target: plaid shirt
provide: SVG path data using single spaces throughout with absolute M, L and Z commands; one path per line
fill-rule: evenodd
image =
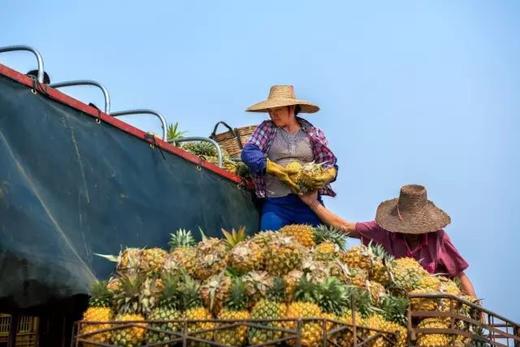
M 296 117 L 302 129 L 309 137 L 314 157 L 315 163 L 323 163 L 324 167 L 335 167 L 337 171 L 337 158 L 329 148 L 327 139 L 322 131 L 314 126 L 309 122 L 299 117 Z M 276 127 L 272 121 L 266 120 L 257 127 L 246 145 L 253 145 L 259 148 L 266 158 L 275 136 L 275 131 Z M 266 198 L 266 184 L 263 174 L 252 175 L 256 191 L 256 195 L 260 198 Z M 331 189 L 330 185 L 319 190 L 320 195 L 336 196 L 335 192 Z

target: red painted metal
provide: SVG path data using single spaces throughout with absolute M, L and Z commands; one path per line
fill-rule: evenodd
M 42 87 L 37 89 L 43 95 L 53 100 L 73 108 L 93 118 L 97 119 L 146 142 L 151 143 L 149 135 L 145 132 L 119 119 L 112 117 L 101 111 L 78 100 L 46 85 L 39 85 Z M 161 149 L 213 172 L 238 184 L 243 183 L 241 178 L 213 164 L 203 160 L 197 156 L 172 145 L 156 137 L 153 141 L 155 146 Z M 32 78 L 1 64 L 0 65 L 0 74 L 32 89 L 35 83 Z M 249 184 L 245 186 L 251 187 Z

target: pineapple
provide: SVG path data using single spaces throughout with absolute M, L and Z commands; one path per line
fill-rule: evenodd
M 179 288 L 182 295 L 182 305 L 185 310 L 184 317 L 187 321 L 187 329 L 190 336 L 206 340 L 211 341 L 213 337 L 213 331 L 210 330 L 215 328 L 215 323 L 211 321 L 212 317 L 211 313 L 204 307 L 198 294 L 199 292 L 199 284 L 187 274 L 184 275 L 182 283 Z M 189 346 L 207 346 L 206 343 L 190 341 Z
M 205 307 L 211 312 L 215 315 L 218 315 L 222 308 L 225 301 L 227 300 L 232 282 L 231 278 L 224 272 L 220 272 L 222 273 L 215 275 L 204 281 L 199 290 L 199 294 Z
M 211 276 L 217 274 L 226 267 L 227 259 L 227 249 L 225 241 L 217 238 L 208 238 L 203 235 L 203 239 L 196 247 L 195 268 L 193 272 L 194 277 L 199 280 L 203 280 L 207 279 Z
M 116 268 L 116 272 L 121 275 L 131 275 L 136 274 L 141 272 L 142 254 L 143 250 L 138 248 L 126 248 L 120 252 L 118 257 L 116 258 L 117 264 Z
M 328 241 L 333 243 L 337 245 L 340 250 L 344 250 L 346 245 L 346 235 L 341 231 L 337 229 L 323 225 L 319 225 L 313 229 L 314 231 L 314 239 L 317 244 Z
M 223 229 L 222 231 L 225 237 L 229 251 L 228 258 L 228 266 L 240 273 L 245 273 L 257 269 L 261 269 L 264 255 L 264 251 L 258 244 L 251 241 L 246 241 L 246 237 L 245 228 L 243 227 L 237 231 L 233 230 L 229 232 Z
M 366 287 L 373 301 L 373 302 L 377 303 L 379 302 L 381 297 L 382 297 L 386 294 L 386 290 L 384 286 L 381 284 L 377 282 L 373 281 L 367 281 L 366 283 Z
M 286 292 L 281 280 L 275 280 L 272 287 L 268 291 L 265 298 L 257 302 L 253 307 L 251 311 L 251 319 L 258 320 L 267 320 L 258 322 L 257 325 L 259 325 L 275 329 L 283 329 L 283 322 L 277 321 L 276 320 L 282 319 L 286 312 L 286 305 L 282 302 L 285 300 L 284 293 Z M 248 333 L 249 343 L 253 345 L 262 344 L 267 344 L 271 341 L 276 340 L 281 338 L 283 334 L 281 331 L 277 330 L 262 329 L 261 327 L 251 327 Z
M 257 270 L 261 270 L 263 267 L 265 250 L 258 245 L 258 244 L 251 241 L 244 241 L 241 242 L 231 249 L 228 255 L 228 266 L 234 269 L 240 273 L 246 273 L 250 271 Z
M 317 296 L 318 300 L 316 302 L 324 312 L 339 315 L 343 314 L 347 309 L 350 305 L 347 288 L 345 284 L 341 283 L 337 278 L 333 277 L 329 277 L 322 283 L 317 285 Z
M 395 334 L 395 329 L 394 324 L 387 321 L 379 314 L 372 314 L 363 320 L 363 325 L 370 329 L 374 329 L 382 331 L 388 334 L 376 338 L 370 342 L 370 346 L 375 347 L 390 347 L 394 345 L 389 342 L 384 336 L 389 337 L 388 333 L 389 334 Z M 371 330 L 367 333 L 369 337 L 379 333 L 376 331 Z
M 112 331 L 112 342 L 119 346 L 127 346 L 129 347 L 140 346 L 144 340 L 147 326 L 144 322 L 144 317 L 143 312 L 147 311 L 150 307 L 143 307 L 140 295 L 141 289 L 145 280 L 141 275 L 133 275 L 131 276 L 122 276 L 120 279 L 120 290 L 115 293 L 114 300 L 117 314 L 114 320 L 121 323 L 133 321 L 129 327 L 119 328 L 122 324 L 114 324 L 115 330 Z
M 409 304 L 408 298 L 403 297 L 399 297 L 390 295 L 386 295 L 382 297 L 381 302 L 379 307 L 383 310 L 383 315 L 386 320 L 390 321 L 402 326 L 407 326 L 407 312 Z
M 440 333 L 418 333 L 417 342 L 418 347 L 442 347 L 450 345 L 451 339 L 449 335 Z M 436 318 L 428 318 L 421 321 L 418 325 L 418 329 L 449 329 L 449 324 L 446 319 Z
M 195 244 L 195 240 L 192 235 L 191 231 L 180 229 L 170 235 L 171 237 L 169 242 L 170 248 L 170 255 L 167 259 L 167 264 L 166 271 L 184 269 L 191 275 L 193 275 L 196 267 L 195 261 L 196 257 Z
M 309 248 L 315 246 L 314 235 L 314 229 L 312 226 L 303 224 L 295 224 L 291 225 L 287 225 L 281 228 L 279 232 L 287 236 L 291 236 L 298 242 L 303 246 Z
M 107 283 L 104 281 L 97 281 L 93 283 L 91 290 L 91 296 L 88 309 L 84 313 L 82 322 L 109 322 L 112 318 L 112 312 L 111 308 L 112 294 L 107 288 Z M 82 324 L 80 334 L 92 334 L 85 337 L 88 340 L 97 343 L 101 343 L 108 344 L 110 337 L 110 332 L 95 333 L 96 331 L 109 328 L 112 326 L 109 323 L 105 324 Z M 95 346 L 90 344 L 85 344 L 85 346 Z
M 441 282 L 439 278 L 432 275 L 424 276 L 417 282 L 417 289 L 412 290 L 409 294 L 434 294 L 440 291 Z M 438 300 L 436 299 L 410 298 L 411 306 L 412 310 L 419 311 L 436 311 L 438 308 Z
M 445 294 L 449 294 L 460 297 L 462 294 L 461 290 L 455 282 L 445 277 L 439 277 L 440 283 L 441 281 L 439 291 Z M 440 308 L 441 311 L 451 311 L 456 310 L 460 308 L 460 302 L 452 299 L 441 299 Z
M 425 276 L 429 276 L 429 273 L 423 268 L 419 262 L 412 258 L 405 257 L 393 260 L 391 266 L 391 270 L 395 285 L 398 289 L 402 290 L 407 293 L 417 288 L 419 282 L 421 278 Z
M 362 331 L 360 325 L 362 324 L 363 320 L 360 314 L 358 312 L 347 310 L 339 317 L 339 321 L 343 324 L 349 326 L 348 329 L 341 331 L 333 336 L 333 340 L 337 346 L 350 346 L 354 345 L 353 334 L 353 328 L 354 324 L 358 330 L 358 336 Z
M 141 255 L 141 264 L 140 268 L 142 272 L 143 272 L 148 276 L 160 275 L 164 266 L 166 256 L 167 252 L 162 249 L 158 248 L 150 248 L 142 250 Z
M 331 261 L 337 257 L 338 255 L 339 248 L 336 244 L 331 241 L 324 241 L 316 246 L 313 251 L 313 255 L 315 260 L 322 261 Z
M 239 278 L 234 278 L 231 286 L 229 296 L 226 301 L 223 309 L 217 317 L 220 320 L 226 320 L 227 322 L 219 324 L 219 327 L 223 327 L 233 323 L 235 321 L 246 320 L 250 318 L 250 314 L 247 310 L 248 302 L 247 304 L 248 298 L 246 292 L 246 288 L 243 280 Z M 247 325 L 241 325 L 239 326 L 215 331 L 214 340 L 222 345 L 235 346 L 241 346 L 245 345 L 247 337 Z
M 364 288 L 366 287 L 368 279 L 368 274 L 365 270 L 359 269 L 354 269 L 356 268 L 352 269 L 348 272 L 348 282 L 357 287 Z
M 342 254 L 342 260 L 351 268 L 356 268 L 361 269 L 367 271 L 371 268 L 371 257 L 369 252 L 366 246 L 362 245 L 358 245 L 351 248 Z
M 283 279 L 285 283 L 285 291 L 288 301 L 292 301 L 294 296 L 295 291 L 300 280 L 304 275 L 303 271 L 297 270 L 292 270 L 287 274 L 283 276 Z
M 285 322 L 286 329 L 296 329 L 297 325 L 297 319 L 314 318 L 318 319 L 322 317 L 322 312 L 319 306 L 315 303 L 302 301 L 296 301 L 289 304 L 284 318 L 291 319 L 296 319 Z M 308 321 L 303 321 L 300 326 L 301 346 L 308 347 L 312 347 L 319 346 L 322 339 L 323 333 L 320 320 L 312 320 Z M 289 345 L 296 345 L 296 340 L 290 340 Z
M 251 271 L 242 277 L 245 284 L 246 290 L 249 300 L 250 307 L 260 300 L 266 297 L 267 293 L 272 289 L 273 285 L 273 281 L 267 272 L 261 271 Z
M 179 311 L 180 293 L 178 287 L 179 280 L 178 276 L 167 274 L 163 278 L 164 288 L 161 294 L 158 305 L 147 315 L 147 320 L 152 321 L 169 321 L 171 322 L 150 323 L 150 328 L 176 333 L 182 332 L 182 323 L 178 322 L 183 318 L 180 309 Z M 166 343 L 178 337 L 176 335 L 158 331 L 149 330 L 147 334 L 147 342 L 151 344 L 156 343 Z
M 199 141 L 201 142 L 188 142 L 182 145 L 182 148 L 187 151 L 195 155 L 203 157 L 216 157 L 217 155 L 217 151 L 215 147 L 212 143 L 204 141 Z
M 286 167 L 290 172 L 290 176 L 293 181 L 298 185 L 300 192 L 304 193 L 316 190 L 317 189 L 322 188 L 322 186 L 317 187 L 314 178 L 316 177 L 323 176 L 326 170 L 322 164 L 318 164 L 313 162 L 301 164 L 297 162 L 290 162 Z M 328 183 L 327 181 L 323 186 Z
M 394 258 L 388 255 L 382 245 L 377 244 L 377 245 L 370 243 L 368 247 L 370 254 L 372 258 L 372 265 L 369 274 L 370 279 L 380 283 L 387 286 L 391 283 L 391 279 L 389 266 Z
M 269 243 L 266 256 L 265 263 L 266 269 L 270 274 L 278 276 L 279 275 L 283 275 L 294 269 L 299 267 L 301 264 L 303 256 L 303 248 L 299 243 L 295 242 L 293 238 L 282 234 L 272 238 Z

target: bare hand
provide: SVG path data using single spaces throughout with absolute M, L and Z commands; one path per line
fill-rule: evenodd
M 299 195 L 300 199 L 306 204 L 308 205 L 312 205 L 315 201 L 318 201 L 318 192 L 316 191 L 315 191 Z

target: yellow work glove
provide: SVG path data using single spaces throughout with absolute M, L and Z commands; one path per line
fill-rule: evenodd
M 312 176 L 311 182 L 311 186 L 317 189 L 321 188 L 325 186 L 333 180 L 336 176 L 336 169 L 333 167 L 331 167 L 325 170 L 320 174 L 313 177 Z
M 266 165 L 266 173 L 275 176 L 282 182 L 289 186 L 293 192 L 297 193 L 299 192 L 299 188 L 297 184 L 290 178 L 289 174 L 286 169 L 282 166 L 268 159 L 267 158 Z

